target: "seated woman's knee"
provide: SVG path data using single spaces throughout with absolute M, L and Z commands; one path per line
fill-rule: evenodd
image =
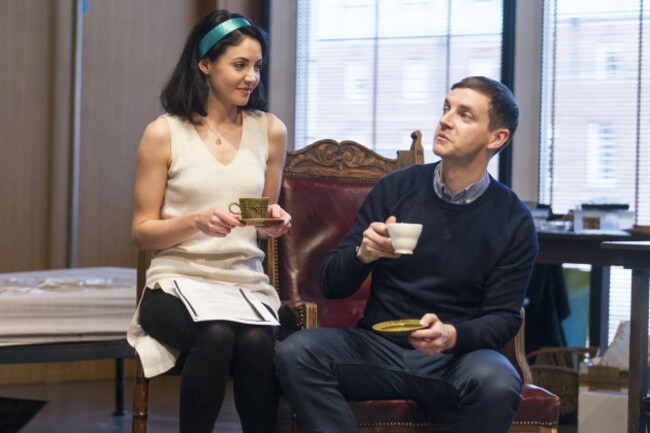
M 223 345 L 233 345 L 235 338 L 235 333 L 232 325 L 222 322 L 206 322 L 200 329 L 197 334 L 198 334 L 196 344 L 203 345 L 209 345 L 213 347 L 223 347 Z
M 274 347 L 274 329 L 265 327 L 243 327 L 237 334 L 237 341 L 236 343 L 239 351 L 244 351 L 244 353 L 248 353 L 252 356 L 260 356 L 264 355 L 273 357 Z

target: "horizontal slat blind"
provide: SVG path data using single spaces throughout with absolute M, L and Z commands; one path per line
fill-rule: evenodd
M 643 40 L 643 29 L 649 30 L 648 19 L 643 0 L 545 0 L 542 73 L 542 110 L 540 146 L 539 201 L 550 204 L 555 213 L 566 213 L 588 201 L 626 203 L 636 212 L 636 223 L 642 225 L 650 225 L 650 126 L 648 120 L 650 105 L 650 54 Z M 612 267 L 610 282 L 610 307 L 609 338 L 611 342 L 620 321 L 629 320 L 631 275 L 629 270 Z
M 638 122 L 645 113 L 647 119 L 650 68 L 640 68 L 641 39 L 640 20 L 642 1 L 636 0 L 546 0 L 545 5 L 545 30 L 544 39 L 542 116 L 540 148 L 540 202 L 551 204 L 555 213 L 565 213 L 588 201 L 626 203 L 637 212 L 637 223 L 650 224 L 649 164 L 650 136 L 648 122 Z M 643 56 L 643 63 L 648 64 L 647 56 Z
M 502 0 L 299 0 L 297 45 L 296 150 L 318 139 L 326 138 L 355 140 L 388 157 L 394 158 L 397 150 L 407 149 L 410 144 L 409 133 L 419 128 L 423 133 L 425 145 L 425 161 L 430 162 L 437 160 L 431 149 L 433 134 L 442 109 L 442 104 L 451 84 L 469 75 L 484 75 L 500 80 L 502 27 Z M 496 173 L 496 162 L 490 172 Z

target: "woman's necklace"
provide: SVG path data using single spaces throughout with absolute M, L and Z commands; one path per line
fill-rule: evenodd
M 237 124 L 239 113 L 236 118 L 234 123 L 233 123 L 228 127 L 224 133 L 220 134 L 216 133 L 212 128 L 206 118 L 205 123 L 210 131 L 216 136 L 215 143 L 217 145 L 221 145 L 222 143 L 222 137 L 226 137 L 224 136 Z

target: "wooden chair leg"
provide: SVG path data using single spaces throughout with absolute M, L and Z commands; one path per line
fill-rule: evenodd
M 144 376 L 144 372 L 138 355 L 136 353 L 135 358 L 135 369 L 134 386 L 133 403 L 132 426 L 132 433 L 146 433 L 147 429 L 148 407 L 148 390 L 149 380 Z
M 290 432 L 293 433 L 302 433 L 302 430 L 301 425 L 296 415 L 292 413 L 291 419 Z
M 508 433 L 558 433 L 557 427 L 545 426 L 541 426 L 533 424 L 528 425 L 526 424 L 519 424 L 515 425 L 513 424 L 508 431 Z
M 124 404 L 124 387 L 125 383 L 124 372 L 124 358 L 115 358 L 115 408 L 112 416 L 121 416 L 125 415 Z

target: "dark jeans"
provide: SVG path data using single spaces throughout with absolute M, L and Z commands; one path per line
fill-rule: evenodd
M 403 348 L 369 331 L 357 328 L 336 329 L 320 328 L 297 332 L 281 343 L 276 354 L 276 367 L 281 386 L 301 422 L 305 433 L 351 433 L 360 431 L 345 399 L 382 399 L 403 398 L 412 399 L 423 405 L 440 407 L 456 413 L 452 431 L 458 433 L 507 432 L 520 403 L 521 379 L 511 363 L 499 352 L 491 350 L 479 350 L 459 356 L 444 354 L 430 356 L 416 350 Z
M 181 380 L 180 401 L 180 433 L 211 432 L 224 399 L 227 382 L 231 372 L 233 376 L 235 405 L 245 433 L 270 433 L 274 431 L 277 406 L 277 386 L 273 364 L 275 327 L 255 326 L 222 321 L 194 322 L 180 299 L 159 290 L 146 289 L 140 308 L 140 323 L 145 332 L 163 344 L 185 353 L 186 357 Z

